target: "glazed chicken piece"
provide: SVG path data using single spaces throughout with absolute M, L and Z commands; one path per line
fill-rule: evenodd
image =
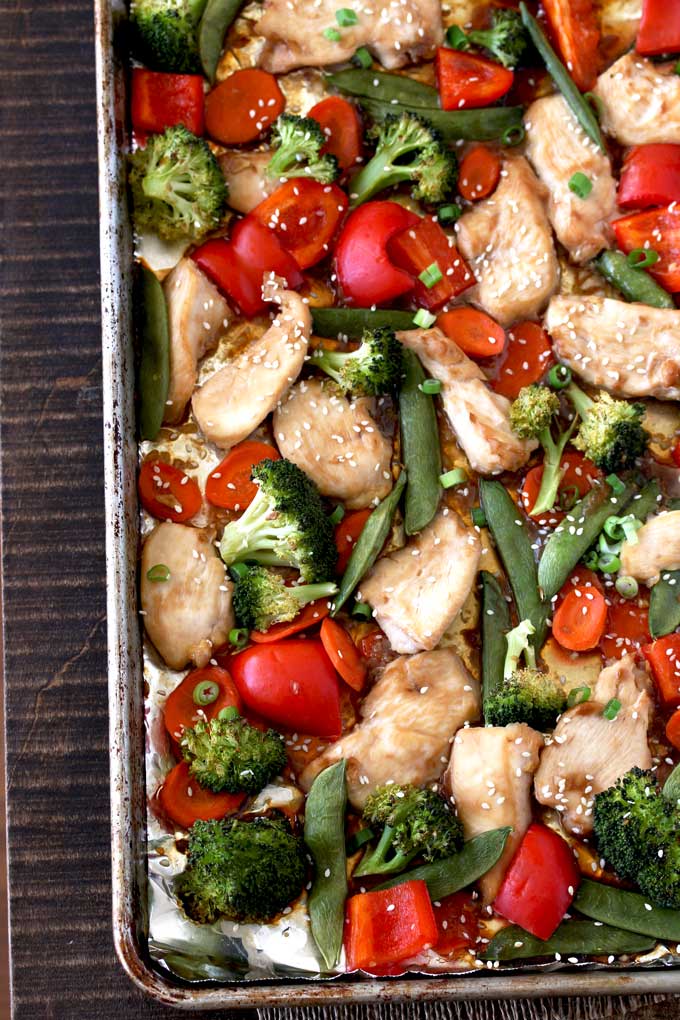
M 358 598 L 371 604 L 375 619 L 387 636 L 393 649 L 400 654 L 408 654 L 435 647 L 462 607 L 475 581 L 481 552 L 480 542 L 476 533 L 466 527 L 454 511 L 444 507 L 435 517 L 432 522 L 402 548 L 380 558 L 361 583 Z
M 278 186 L 279 182 L 266 176 L 264 171 L 271 158 L 271 151 L 254 151 L 228 150 L 218 155 L 218 161 L 228 186 L 228 205 L 238 212 L 247 214 L 251 211 Z
M 505 158 L 499 185 L 493 195 L 478 203 L 461 217 L 456 226 L 459 249 L 470 264 L 478 283 L 466 293 L 466 298 L 481 307 L 504 326 L 520 319 L 536 317 L 557 287 L 559 276 L 559 268 L 546 209 L 547 189 L 536 177 L 525 158 L 520 157 Z
M 539 762 L 539 752 L 543 745 L 543 736 L 524 723 L 498 727 L 473 727 L 459 730 L 454 740 L 446 780 L 463 826 L 466 840 L 492 829 L 508 826 L 512 827 L 502 855 L 496 865 L 479 880 L 484 903 L 488 904 L 495 898 L 508 865 L 532 820 L 531 797 L 531 782 Z
M 164 423 L 175 424 L 181 420 L 196 383 L 198 361 L 217 344 L 219 337 L 225 332 L 232 316 L 228 305 L 218 290 L 191 259 L 183 258 L 165 280 L 163 286 L 167 304 L 170 348 L 170 379 L 168 397 L 164 418 Z
M 263 14 L 256 26 L 256 32 L 267 40 L 258 63 L 271 73 L 284 73 L 296 68 L 333 65 L 349 60 L 358 47 L 366 46 L 384 68 L 393 69 L 432 58 L 436 48 L 443 43 L 443 30 L 440 4 L 434 0 L 381 0 L 376 6 L 352 1 L 349 9 L 356 13 L 357 24 L 341 28 L 338 39 L 328 39 L 323 33 L 329 29 L 338 30 L 337 4 L 326 0 L 267 0 Z
M 364 508 L 385 497 L 392 488 L 391 462 L 392 444 L 381 432 L 372 415 L 376 401 L 369 398 L 348 399 L 318 378 L 299 382 L 291 389 L 274 413 L 273 424 L 274 435 L 282 456 L 297 464 L 317 485 L 321 494 L 342 500 L 349 509 Z
M 652 705 L 647 689 L 648 679 L 646 669 L 637 666 L 633 655 L 626 655 L 601 672 L 588 701 L 566 711 L 559 719 L 551 742 L 542 753 L 539 767 L 535 777 L 534 792 L 539 803 L 555 808 L 560 814 L 563 825 L 575 835 L 588 836 L 593 830 L 593 804 L 595 795 L 611 786 L 631 768 L 649 769 L 652 761 L 647 741 L 647 733 Z M 613 719 L 606 718 L 602 712 L 612 699 L 617 699 L 622 705 Z
M 460 445 L 474 470 L 484 475 L 517 470 L 525 464 L 538 444 L 535 440 L 522 440 L 511 430 L 509 414 L 511 402 L 505 397 L 492 391 L 481 368 L 463 353 L 457 345 L 438 329 L 412 330 L 396 334 L 403 343 L 417 354 L 428 374 L 442 382 L 441 397 L 446 415 Z
M 527 111 L 525 121 L 527 132 L 527 155 L 538 176 L 548 190 L 548 215 L 559 240 L 569 252 L 573 260 L 579 263 L 588 261 L 609 244 L 611 238 L 610 221 L 616 213 L 616 187 L 609 158 L 588 137 L 579 125 L 563 97 L 558 94 L 536 100 Z M 588 197 L 581 198 L 570 190 L 569 183 L 575 173 L 583 173 L 593 185 Z
M 655 63 L 631 51 L 621 57 L 599 77 L 594 93 L 603 103 L 601 122 L 603 130 L 624 146 L 656 143 L 680 143 L 680 78 L 674 71 L 675 62 Z
M 662 571 L 672 571 L 680 569 L 680 509 L 650 517 L 637 534 L 637 543 L 624 542 L 620 553 L 622 574 L 631 576 L 648 585 L 654 585 L 659 579 Z
M 198 667 L 207 666 L 214 648 L 225 643 L 235 622 L 232 606 L 232 585 L 224 565 L 214 549 L 214 530 L 191 527 L 166 521 L 160 524 L 150 533 L 143 546 L 141 561 L 141 601 L 145 630 L 160 655 L 171 668 L 180 669 L 192 662 Z M 170 577 L 165 581 L 151 581 L 147 575 L 150 568 L 161 565 L 167 567 Z
M 221 448 L 229 448 L 243 440 L 267 417 L 297 378 L 305 360 L 311 329 L 311 316 L 308 308 L 295 292 L 281 289 L 281 281 L 272 280 L 263 285 L 268 299 L 281 305 L 269 328 L 260 339 L 251 342 L 201 387 L 194 395 L 192 402 L 193 413 L 205 437 Z
M 675 400 L 680 399 L 680 310 L 657 309 L 647 305 L 616 300 L 608 298 L 572 295 L 555 297 L 551 301 L 545 317 L 545 327 L 551 335 L 556 356 L 589 384 L 605 388 L 615 395 L 632 398 L 653 396 L 660 399 Z
M 349 800 L 356 809 L 362 810 L 369 795 L 379 786 L 389 782 L 422 785 L 436 781 L 447 763 L 452 737 L 463 723 L 477 721 L 480 711 L 479 685 L 452 649 L 443 648 L 409 657 L 398 658 L 389 664 L 360 707 L 361 719 L 351 731 L 329 747 L 303 771 L 300 779 L 303 789 L 308 790 L 316 776 L 328 766 L 342 758 L 347 759 L 347 784 Z

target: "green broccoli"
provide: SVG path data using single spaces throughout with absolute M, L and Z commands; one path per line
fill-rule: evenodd
M 176 888 L 188 916 L 199 923 L 213 923 L 221 917 L 237 921 L 268 922 L 300 893 L 306 874 L 306 857 L 302 840 L 294 836 L 285 818 L 256 817 L 251 820 L 230 818 L 219 821 L 198 821 L 190 828 L 187 869 L 178 877 Z
M 219 225 L 225 209 L 227 186 L 218 164 L 207 143 L 180 125 L 167 128 L 164 133 L 150 136 L 145 147 L 136 151 L 130 158 L 131 167 L 129 176 L 134 208 L 134 223 L 138 232 L 152 231 L 167 241 L 180 240 L 197 241 Z
M 399 388 L 404 376 L 405 367 L 404 349 L 392 330 L 386 327 L 364 330 L 361 344 L 356 350 L 349 352 L 318 348 L 312 355 L 312 362 L 338 383 L 344 390 L 356 395 L 378 396 L 393 393 Z
M 333 596 L 337 591 L 337 585 L 332 582 L 309 585 L 299 585 L 287 586 L 280 575 L 274 571 L 263 567 L 254 567 L 236 580 L 233 596 L 234 611 L 239 625 L 250 630 L 266 631 L 275 624 L 293 620 L 304 606 L 313 601 Z
M 368 133 L 378 141 L 375 154 L 351 181 L 351 206 L 356 207 L 384 189 L 406 182 L 413 182 L 412 197 L 430 204 L 443 202 L 457 183 L 457 160 L 453 152 L 446 148 L 437 132 L 427 120 L 408 111 L 399 115 L 389 115 Z
M 662 796 L 655 773 L 635 767 L 618 780 L 615 785 L 595 795 L 593 816 L 595 837 L 599 852 L 619 876 L 635 883 L 649 900 L 657 905 L 676 909 L 680 908 L 680 815 L 676 804 Z
M 580 450 L 599 468 L 609 475 L 635 466 L 635 460 L 645 454 L 650 437 L 641 425 L 646 411 L 644 404 L 615 399 L 604 390 L 593 400 L 571 381 L 564 391 L 573 403 L 582 423 L 572 444 Z
M 368 826 L 383 829 L 378 843 L 365 853 L 354 873 L 357 878 L 366 875 L 395 873 L 401 871 L 418 855 L 430 862 L 454 854 L 461 847 L 463 835 L 460 821 L 449 809 L 445 801 L 432 790 L 418 788 L 412 785 L 388 784 L 377 788 L 369 797 L 363 810 L 363 817 Z
M 562 455 L 575 425 L 575 420 L 566 430 L 559 432 L 554 438 L 552 426 L 553 417 L 559 412 L 559 398 L 547 387 L 535 383 L 521 389 L 510 410 L 510 422 L 512 430 L 522 439 L 538 439 L 544 451 L 543 472 L 540 488 L 534 505 L 531 511 L 532 515 L 545 513 L 551 510 L 556 502 L 563 473 L 561 466 Z
M 197 30 L 207 0 L 133 0 L 131 7 L 132 48 L 135 56 L 152 70 L 179 73 L 201 73 L 197 36 Z
M 334 577 L 337 555 L 333 526 L 326 514 L 317 488 L 301 469 L 287 459 L 273 460 L 265 459 L 253 468 L 251 478 L 258 484 L 258 493 L 243 514 L 225 527 L 220 544 L 220 553 L 227 566 L 244 560 L 267 566 L 288 566 L 299 570 L 303 581 L 310 583 L 321 583 Z
M 180 742 L 184 759 L 200 785 L 216 793 L 223 792 L 256 794 L 283 770 L 287 759 L 283 737 L 272 729 L 265 731 L 258 729 L 239 717 L 236 709 L 225 709 L 209 721 L 200 720 L 192 727 L 184 730 Z
M 277 179 L 288 179 L 298 177 L 311 177 L 322 183 L 327 184 L 336 180 L 340 172 L 337 158 L 330 154 L 320 154 L 327 140 L 319 123 L 312 118 L 285 113 L 278 117 L 272 128 L 271 142 L 274 153 L 266 168 L 266 173 L 269 177 Z
M 525 723 L 537 730 L 543 732 L 552 728 L 558 716 L 565 708 L 566 698 L 561 686 L 551 675 L 540 672 L 536 667 L 535 652 L 529 640 L 536 630 L 530 620 L 524 620 L 506 635 L 507 647 L 502 684 L 484 699 L 484 717 L 487 725 L 504 726 L 513 723 Z M 519 666 L 523 656 L 527 667 Z
M 464 33 L 458 28 L 451 44 L 457 49 L 466 50 L 473 44 L 485 49 L 500 63 L 507 68 L 516 67 L 528 45 L 529 39 L 518 11 L 505 9 L 493 11 L 492 20 L 492 27 L 488 29 L 474 30 Z

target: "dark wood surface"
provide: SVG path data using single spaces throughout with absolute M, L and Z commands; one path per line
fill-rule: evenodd
M 115 961 L 110 933 L 107 700 L 105 650 L 104 530 L 102 489 L 99 298 L 92 8 L 87 0 L 6 0 L 0 6 L 0 102 L 2 273 L 0 280 L 2 500 L 6 707 L 14 1018 L 37 1020 L 134 1020 L 178 1015 L 147 1001 L 134 989 Z M 584 1017 L 621 1016 L 644 1005 L 638 1000 L 569 1003 L 544 1000 L 535 1008 L 493 1005 L 393 1009 L 286 1011 L 289 1020 L 408 1018 Z M 638 1017 L 653 1020 L 679 1015 L 676 1002 L 648 1003 Z

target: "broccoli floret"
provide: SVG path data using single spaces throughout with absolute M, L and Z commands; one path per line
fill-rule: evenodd
M 406 182 L 413 182 L 412 197 L 431 204 L 442 203 L 455 186 L 457 179 L 457 160 L 453 152 L 444 146 L 438 133 L 427 120 L 415 114 L 406 112 L 400 115 L 388 115 L 381 124 L 373 126 L 369 134 L 378 140 L 375 154 L 364 168 L 351 181 L 351 206 L 355 207 L 384 189 Z
M 260 565 L 292 567 L 300 571 L 302 580 L 309 583 L 325 582 L 334 576 L 337 555 L 332 524 L 324 510 L 318 490 L 302 470 L 285 458 L 276 461 L 267 459 L 258 463 L 252 470 L 251 479 L 259 485 L 257 494 L 242 516 L 225 527 L 220 545 L 221 556 L 227 565 L 242 561 L 253 561 Z
M 634 467 L 636 459 L 645 453 L 650 438 L 642 426 L 645 410 L 643 403 L 633 403 L 613 398 L 606 392 L 601 392 L 594 400 L 586 394 L 572 381 L 565 390 L 581 419 L 580 428 L 572 444 L 585 453 L 586 457 L 606 473 L 614 473 Z
M 197 821 L 190 830 L 187 867 L 177 880 L 177 890 L 189 917 L 201 923 L 212 923 L 222 917 L 237 921 L 269 921 L 299 894 L 305 877 L 306 863 L 303 841 L 294 836 L 285 818 L 256 817 L 251 820 L 227 819 L 220 821 Z
M 287 586 L 279 574 L 264 567 L 254 567 L 238 579 L 235 585 L 233 596 L 234 611 L 239 624 L 245 628 L 265 631 L 275 624 L 293 620 L 304 606 L 313 601 L 334 595 L 338 591 L 336 583 L 328 582 L 320 584 Z
M 507 648 L 503 674 L 503 681 L 484 701 L 484 718 L 488 725 L 502 726 L 522 722 L 541 732 L 553 728 L 558 715 L 564 710 L 566 702 L 565 694 L 557 681 L 549 674 L 541 673 L 536 667 L 535 653 L 529 639 L 536 631 L 530 620 L 524 620 L 506 635 Z M 520 665 L 523 657 L 527 667 Z
M 131 7 L 132 45 L 135 56 L 153 70 L 180 73 L 202 73 L 198 49 L 197 28 L 207 0 L 135 0 Z
M 185 729 L 180 742 L 184 759 L 200 785 L 216 793 L 223 792 L 257 794 L 284 768 L 287 759 L 283 737 L 272 729 L 265 731 L 258 729 L 239 717 L 235 710 L 225 709 L 210 721 L 199 720 L 194 727 Z
M 637 884 L 643 894 L 657 905 L 676 909 L 680 908 L 680 814 L 675 804 L 663 797 L 654 773 L 635 767 L 618 780 L 615 785 L 597 794 L 594 803 L 594 832 L 599 852 L 619 876 Z
M 392 330 L 386 327 L 364 330 L 361 345 L 355 350 L 350 352 L 324 349 L 319 348 L 313 353 L 312 362 L 338 383 L 345 390 L 357 395 L 378 396 L 395 392 L 400 386 L 404 376 L 404 349 Z
M 134 222 L 138 232 L 151 231 L 168 241 L 177 240 L 198 241 L 209 231 L 218 227 L 224 211 L 227 193 L 226 183 L 218 164 L 207 143 L 180 125 L 168 127 L 163 134 L 151 135 L 144 149 L 139 149 L 130 157 L 131 167 L 129 176 L 134 208 Z
M 366 802 L 362 817 L 370 827 L 383 829 L 379 840 L 374 847 L 366 852 L 355 872 L 355 876 L 401 872 L 417 855 L 430 862 L 454 854 L 462 845 L 462 826 L 457 816 L 450 811 L 445 801 L 433 791 L 409 785 L 390 784 L 378 787 Z
M 547 387 L 535 383 L 521 389 L 510 410 L 510 422 L 512 430 L 522 439 L 538 439 L 544 451 L 543 472 L 540 488 L 534 505 L 530 513 L 534 515 L 548 512 L 554 507 L 558 494 L 560 482 L 562 478 L 561 459 L 574 427 L 575 421 L 564 431 L 559 431 L 554 437 L 552 422 L 560 407 L 559 398 Z
M 529 40 L 520 15 L 518 11 L 505 9 L 493 11 L 492 28 L 484 30 L 473 30 L 467 33 L 467 39 L 472 43 L 487 50 L 497 61 L 507 68 L 512 68 L 516 67 L 528 45 Z
M 285 113 L 278 117 L 272 128 L 271 143 L 275 151 L 266 169 L 266 174 L 274 179 L 301 177 L 311 177 L 324 184 L 330 183 L 339 177 L 340 169 L 336 156 L 320 153 L 327 140 L 319 123 L 312 118 Z

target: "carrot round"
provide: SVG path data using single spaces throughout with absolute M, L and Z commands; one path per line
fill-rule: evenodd
M 180 741 L 184 729 L 191 728 L 201 719 L 209 720 L 215 717 L 222 709 L 233 706 L 242 711 L 241 699 L 228 671 L 217 666 L 209 666 L 201 669 L 192 670 L 170 694 L 166 700 L 164 708 L 164 722 L 170 737 L 175 741 Z
M 562 455 L 561 466 L 563 473 L 559 487 L 556 505 L 549 511 L 537 514 L 537 520 L 540 525 L 557 526 L 564 518 L 566 513 L 573 507 L 575 503 L 587 494 L 596 480 L 602 477 L 602 472 L 581 454 L 576 451 L 568 451 Z M 544 464 L 539 464 L 529 470 L 523 481 L 520 493 L 521 502 L 527 514 L 531 516 L 539 493 L 544 471 Z
M 501 164 L 499 156 L 484 145 L 479 145 L 470 150 L 464 157 L 460 165 L 459 174 L 459 191 L 462 197 L 470 201 L 477 201 L 488 197 L 495 189 L 500 178 Z
M 251 631 L 250 636 L 251 641 L 257 644 L 265 644 L 280 640 L 294 634 L 310 628 L 318 624 L 327 617 L 330 611 L 329 599 L 322 599 L 315 602 L 309 603 L 302 608 L 300 612 L 292 621 L 275 624 L 266 631 Z
M 226 145 L 249 143 L 257 139 L 261 134 L 281 113 L 285 106 L 285 99 L 273 75 L 260 69 L 242 69 L 236 71 L 213 88 L 205 99 L 205 120 L 207 133 L 214 139 Z
M 496 321 L 486 314 L 472 307 L 463 306 L 441 314 L 437 318 L 437 326 L 466 354 L 473 358 L 486 358 L 501 354 L 505 347 L 506 337 L 505 331 Z
M 181 762 L 169 772 L 158 794 L 158 801 L 162 811 L 169 819 L 182 828 L 189 829 L 196 821 L 219 819 L 238 810 L 245 799 L 245 793 L 214 793 L 202 787 L 192 775 L 186 762 Z
M 266 459 L 279 460 L 280 456 L 277 450 L 271 445 L 255 441 L 245 441 L 235 446 L 208 477 L 205 490 L 206 499 L 212 504 L 219 507 L 234 510 L 244 510 L 253 500 L 257 492 L 257 486 L 251 479 L 252 467 Z
M 538 381 L 554 362 L 550 338 L 540 324 L 530 321 L 524 321 L 511 328 L 504 358 L 497 376 L 492 385 L 495 391 L 511 399 L 515 399 L 523 387 Z
M 666 726 L 666 737 L 673 747 L 680 750 L 680 710 L 676 710 L 670 718 Z
M 572 651 L 583 651 L 597 647 L 605 629 L 607 617 L 607 604 L 601 592 L 594 588 L 577 587 L 568 593 L 554 614 L 552 629 L 554 637 L 562 647 Z
M 366 678 L 367 670 L 351 638 L 340 624 L 331 618 L 326 618 L 322 623 L 320 635 L 323 646 L 335 669 L 346 683 L 356 691 L 362 691 Z
M 329 153 L 335 156 L 341 169 L 346 170 L 353 166 L 359 161 L 363 146 L 363 132 L 361 120 L 355 106 L 346 99 L 338 96 L 330 96 L 313 106 L 307 115 L 316 120 L 321 126 L 328 139 L 323 149 L 323 153 Z
M 338 552 L 338 558 L 336 569 L 338 576 L 342 576 L 345 570 L 354 547 L 371 513 L 370 508 L 347 513 L 335 529 L 335 542 Z

